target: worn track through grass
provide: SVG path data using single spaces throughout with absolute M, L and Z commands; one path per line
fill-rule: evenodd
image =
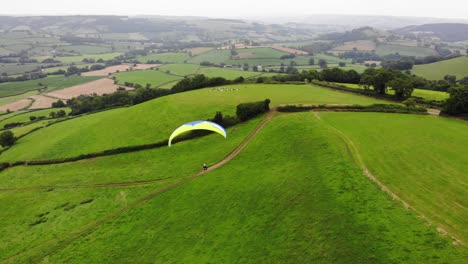
M 276 108 L 273 108 L 264 119 L 244 140 L 238 147 L 221 161 L 209 167 L 207 170 L 198 172 L 178 182 L 155 191 L 139 199 L 130 205 L 124 208 L 106 216 L 89 225 L 83 230 L 63 241 L 58 241 L 57 245 L 52 247 L 52 249 L 34 261 L 35 262 L 39 262 L 48 256 L 65 248 L 73 242 L 90 234 L 103 224 L 112 220 L 122 215 L 132 209 L 157 196 L 202 176 L 209 172 L 218 168 L 230 161 L 242 151 L 252 140 L 258 133 L 272 118 L 276 112 Z M 17 258 L 27 253 L 29 251 L 26 251 L 10 257 L 0 262 L 1 263 L 8 263 Z M 34 248 L 43 247 L 53 244 L 56 240 L 50 240 Z
M 451 237 L 454 241 L 454 245 L 461 245 L 465 247 L 464 242 L 458 239 L 455 234 L 450 234 L 443 228 L 439 227 L 423 214 L 413 207 L 407 202 L 401 198 L 382 183 L 368 170 L 358 149 L 355 145 L 353 141 L 344 133 L 336 128 L 330 125 L 326 124 L 329 128 L 335 132 L 338 136 L 342 138 L 348 150 L 351 149 L 353 153 L 351 156 L 356 158 L 358 165 L 362 168 L 363 174 L 373 182 L 378 185 L 378 187 L 389 195 L 395 200 L 401 202 L 405 208 L 411 210 L 415 212 L 423 219 L 431 225 L 436 226 L 437 231 L 442 235 Z M 316 118 L 320 121 L 323 122 L 318 112 L 311 111 Z

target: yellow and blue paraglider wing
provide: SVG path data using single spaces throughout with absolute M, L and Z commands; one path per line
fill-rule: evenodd
M 169 148 L 173 139 L 183 133 L 194 130 L 207 130 L 215 132 L 225 137 L 226 138 L 227 137 L 227 133 L 225 129 L 221 126 L 220 125 L 213 122 L 207 121 L 194 121 L 185 124 L 179 127 L 175 130 L 173 132 L 170 136 L 168 143 Z

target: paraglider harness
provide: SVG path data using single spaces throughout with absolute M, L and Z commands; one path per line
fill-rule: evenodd
M 209 167 L 205 164 L 203 164 L 203 170 L 207 170 L 208 168 Z

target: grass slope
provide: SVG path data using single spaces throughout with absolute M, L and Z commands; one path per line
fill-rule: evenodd
M 376 53 L 380 56 L 384 56 L 386 55 L 398 53 L 403 56 L 407 56 L 424 57 L 434 55 L 436 55 L 436 51 L 432 49 L 420 47 L 414 47 L 398 45 L 384 44 L 379 44 L 376 50 Z
M 412 70 L 412 73 L 423 77 L 428 79 L 435 80 L 439 80 L 443 79 L 445 75 L 455 75 L 459 79 L 464 78 L 462 77 L 468 76 L 468 57 L 466 56 L 456 58 L 452 59 L 438 62 L 430 64 L 419 65 L 415 65 Z
M 228 130 L 229 141 L 217 135 L 211 135 L 188 142 L 183 142 L 176 144 L 171 148 L 163 148 L 58 165 L 30 167 L 19 167 L 0 173 L 0 177 L 7 181 L 0 183 L 0 189 L 37 186 L 56 186 L 44 191 L 31 191 L 23 193 L 0 193 L 0 198 L 6 202 L 0 204 L 2 225 L 0 230 L 4 236 L 0 237 L 0 260 L 17 253 L 29 250 L 25 255 L 26 259 L 38 255 L 76 233 L 103 216 L 126 206 L 147 193 L 171 184 L 200 170 L 203 162 L 213 164 L 227 155 L 246 137 L 259 122 L 261 118 L 257 118 Z M 146 187 L 133 187 L 129 188 L 117 187 L 100 188 L 93 190 L 93 188 L 61 189 L 57 186 L 80 185 L 119 182 L 143 181 L 141 180 L 152 180 L 156 182 Z M 47 212 L 51 212 L 46 217 L 47 221 L 31 228 L 29 224 L 40 218 L 36 215 Z M 93 202 L 88 205 L 79 205 L 80 202 L 94 197 Z M 47 242 L 45 249 L 39 245 L 51 239 L 54 243 Z M 78 206 L 69 210 L 63 209 L 71 205 Z M 193 152 L 198 154 L 187 159 Z M 61 205 L 68 204 L 57 209 Z
M 56 108 L 52 109 L 46 109 L 37 111 L 33 111 L 21 114 L 19 114 L 5 120 L 0 121 L 0 129 L 4 127 L 5 124 L 20 122 L 24 123 L 26 122 L 30 122 L 30 116 L 37 116 L 35 117 L 41 116 L 45 116 L 46 118 L 50 118 L 49 117 L 50 112 L 56 112 L 60 110 L 63 110 L 68 113 L 71 112 L 71 108 Z
M 235 70 L 213 67 L 201 67 L 197 73 L 198 74 L 203 74 L 208 77 L 222 77 L 226 79 L 232 80 L 237 78 L 241 76 L 245 78 L 248 78 L 261 75 L 263 73 L 259 72 L 247 71 Z
M 240 57 L 246 56 L 250 58 L 280 58 L 280 57 L 285 55 L 289 55 L 289 53 L 270 48 L 253 48 L 251 49 L 236 49 L 236 50 L 239 54 L 240 55 L 236 55 Z
M 151 84 L 151 87 L 157 87 L 166 83 L 173 82 L 173 81 L 182 79 L 182 77 L 173 75 L 167 74 L 161 71 L 153 70 L 145 70 L 141 71 L 135 71 L 123 72 L 114 74 L 118 81 L 122 86 L 125 82 L 130 82 L 135 84 L 139 84 L 145 87 L 147 83 Z
M 114 220 L 105 224 L 85 238 L 74 242 L 68 247 L 48 257 L 47 262 L 88 263 L 112 262 L 117 263 L 137 262 L 142 263 L 158 262 L 195 263 L 215 262 L 220 263 L 455 263 L 464 263 L 461 250 L 453 247 L 448 239 L 440 236 L 413 213 L 393 201 L 366 178 L 357 165 L 353 164 L 340 138 L 325 128 L 308 113 L 277 117 L 253 140 L 241 154 L 219 169 L 204 176 L 154 198 Z
M 158 60 L 164 63 L 184 63 L 184 61 L 188 59 L 188 55 L 185 53 L 162 53 L 160 54 L 153 54 L 146 56 L 137 57 L 137 60 L 143 63 L 147 63 L 150 60 Z
M 277 85 L 253 84 L 251 85 L 234 85 L 229 87 L 239 89 L 234 91 L 221 92 L 211 88 L 182 93 L 164 97 L 131 107 L 111 110 L 82 117 L 54 125 L 31 134 L 21 139 L 11 148 L 0 156 L 0 161 L 9 161 L 68 157 L 117 147 L 155 142 L 166 139 L 177 126 L 188 121 L 212 118 L 217 111 L 221 111 L 225 115 L 234 115 L 236 105 L 240 103 L 271 99 L 273 105 L 292 103 L 317 104 L 341 104 L 346 103 L 366 105 L 379 102 L 386 103 L 376 99 L 339 92 L 307 85 Z
M 166 72 L 167 71 L 172 74 L 182 76 L 186 76 L 195 74 L 200 67 L 199 65 L 191 64 L 166 64 L 168 65 L 163 65 L 159 67 L 160 71 Z
M 468 239 L 468 198 L 466 194 L 466 187 L 468 176 L 468 153 L 465 148 L 468 144 L 468 123 L 454 120 L 431 116 L 389 114 L 375 113 L 320 113 L 321 119 L 346 134 L 355 143 L 371 173 L 398 195 L 421 212 L 430 219 L 466 243 Z

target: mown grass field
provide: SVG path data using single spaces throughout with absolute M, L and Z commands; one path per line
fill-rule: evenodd
M 219 169 L 149 200 L 121 216 L 99 226 L 94 232 L 45 258 L 46 262 L 93 263 L 112 261 L 116 263 L 136 262 L 143 263 L 155 261 L 196 263 L 210 261 L 228 263 L 314 263 L 464 263 L 464 248 L 454 248 L 448 239 L 441 236 L 414 213 L 406 210 L 380 190 L 363 175 L 358 165 L 354 163 L 341 139 L 310 113 L 280 115 L 273 119 L 239 155 Z M 17 238 L 14 243 L 3 243 L 2 258 L 26 249 L 26 245 L 19 242 L 23 239 L 36 245 L 62 233 L 78 233 L 79 227 L 122 206 L 122 196 L 128 197 L 128 203 L 149 190 L 139 187 L 107 189 L 103 191 L 76 190 L 23 193 L 2 194 L 9 203 L 2 203 L 3 212 L 16 217 L 4 220 L 3 231 Z M 47 255 L 60 240 L 56 239 L 42 247 L 33 247 L 15 261 L 32 261 L 43 252 Z M 176 152 L 190 161 L 194 150 L 186 149 L 186 145 L 198 144 L 199 139 L 162 149 L 163 153 Z M 25 227 L 43 212 L 48 212 L 47 221 L 32 228 Z M 205 143 L 199 152 L 215 151 L 218 145 Z M 165 155 L 158 155 L 153 158 L 164 167 L 166 162 Z M 77 206 L 67 211 L 59 207 L 66 202 Z M 12 234 L 12 227 L 19 223 L 25 223 Z M 79 202 L 91 198 L 95 201 L 83 205 Z M 15 204 L 21 204 L 23 210 L 16 209 Z M 36 215 L 29 215 L 25 211 L 34 211 Z M 50 231 L 49 226 L 60 226 Z M 34 210 L 24 210 L 25 206 Z
M 198 70 L 197 74 L 203 74 L 208 77 L 222 77 L 227 79 L 232 80 L 241 76 L 245 78 L 248 78 L 262 75 L 262 72 L 245 71 L 239 70 L 234 70 L 222 68 L 212 67 L 203 67 Z
M 377 46 L 376 53 L 380 56 L 385 56 L 385 55 L 398 53 L 403 56 L 407 56 L 424 57 L 434 55 L 436 55 L 436 51 L 432 49 L 420 47 L 415 47 L 399 45 L 381 44 Z
M 28 97 L 30 96 L 37 95 L 38 93 L 37 89 L 36 91 L 33 91 L 27 92 L 17 95 L 5 97 L 0 97 L 0 105 L 3 105 L 15 102 Z
M 239 53 L 238 54 L 237 56 L 241 58 L 245 57 L 250 58 L 280 58 L 280 57 L 285 55 L 289 55 L 289 53 L 270 48 L 252 48 L 250 49 L 237 49 L 235 50 Z
M 27 81 L 21 82 L 14 82 L 0 83 L 0 97 L 9 97 L 15 95 L 17 95 L 31 91 L 36 91 L 41 89 L 45 89 L 45 86 L 47 86 L 47 91 L 51 91 L 60 89 L 65 88 L 71 86 L 80 84 L 99 79 L 100 77 L 91 77 L 73 76 L 65 77 L 62 75 L 53 75 L 45 78 Z M 38 85 L 42 83 L 42 86 Z
M 154 142 L 166 139 L 173 129 L 181 124 L 189 121 L 212 118 L 217 111 L 221 111 L 225 115 L 234 115 L 236 105 L 240 103 L 264 100 L 269 97 L 272 106 L 289 103 L 320 104 L 359 104 L 366 105 L 376 103 L 387 103 L 376 99 L 339 92 L 307 85 L 283 85 L 248 84 L 228 86 L 237 90 L 221 92 L 213 88 L 209 88 L 167 96 L 128 108 L 122 108 L 103 112 L 81 117 L 54 125 L 22 138 L 10 149 L 0 156 L 0 161 L 10 161 L 69 157 L 112 148 Z M 113 131 L 106 134 L 102 131 Z
M 147 83 L 151 84 L 151 87 L 157 87 L 166 83 L 172 82 L 173 81 L 182 79 L 182 77 L 173 75 L 167 74 L 160 70 L 144 70 L 142 71 L 131 71 L 118 73 L 114 74 L 120 84 L 122 85 L 126 82 L 130 82 L 135 84 L 139 84 L 145 87 Z
M 466 56 L 456 58 L 429 64 L 419 65 L 415 65 L 411 71 L 412 73 L 425 78 L 432 80 L 442 80 L 445 75 L 455 75 L 458 79 L 462 79 L 464 77 L 468 77 L 468 57 Z
M 199 65 L 193 64 L 167 64 L 159 67 L 159 70 L 163 72 L 169 71 L 170 75 L 171 74 L 182 76 L 187 76 L 192 75 L 196 73 L 200 67 Z
M 143 63 L 147 63 L 150 60 L 158 60 L 164 63 L 182 63 L 189 58 L 187 53 L 162 53 L 160 54 L 153 54 L 146 56 L 137 57 L 137 60 Z
M 459 239 L 466 243 L 468 242 L 468 200 L 466 194 L 466 190 L 468 166 L 468 154 L 465 150 L 468 145 L 468 123 L 460 121 L 431 116 L 387 114 L 373 113 L 320 113 L 321 120 L 346 134 L 354 143 L 358 149 L 371 173 L 394 192 L 413 206 L 433 222 L 437 223 Z

